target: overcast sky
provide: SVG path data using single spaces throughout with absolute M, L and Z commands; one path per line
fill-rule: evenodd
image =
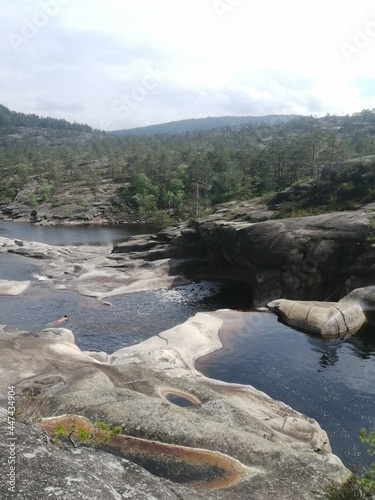
M 0 2 L 0 103 L 13 110 L 87 123 L 93 127 L 107 130 L 128 128 L 189 118 L 230 115 L 301 114 L 309 115 L 344 114 L 375 108 L 375 0 L 316 0 L 312 2 L 292 0 L 14 0 L 7 2 Z

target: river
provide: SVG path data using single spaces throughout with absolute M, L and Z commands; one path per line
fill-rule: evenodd
M 344 341 L 330 341 L 289 327 L 279 322 L 274 314 L 263 312 L 244 312 L 246 319 L 241 330 L 220 332 L 224 348 L 198 360 L 197 368 L 208 376 L 230 382 L 249 384 L 317 420 L 327 432 L 334 452 L 340 456 L 346 466 L 361 470 L 373 461 L 358 438 L 360 427 L 375 430 L 375 326 L 368 325 L 355 335 Z M 65 313 L 70 317 L 67 326 L 75 333 L 77 344 L 81 349 L 110 352 L 139 342 L 184 321 L 198 311 L 213 311 L 220 308 L 251 309 L 251 290 L 249 286 L 217 282 L 202 282 L 173 289 L 144 292 L 110 298 L 113 307 L 108 307 L 91 298 L 83 297 L 72 291 L 54 290 L 38 279 L 39 265 L 37 261 L 17 255 L 0 253 L 0 279 L 32 280 L 32 286 L 21 296 L 13 297 L 0 296 L 1 325 L 34 332 Z M 43 227 L 0 220 L 0 236 L 58 244 L 80 244 L 111 245 L 135 234 L 153 229 L 118 226 L 97 227 L 92 226 Z

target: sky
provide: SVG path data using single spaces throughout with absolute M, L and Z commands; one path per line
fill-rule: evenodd
M 310 2 L 291 0 L 16 0 L 9 2 L 2 0 L 0 4 L 0 103 L 13 110 L 85 123 L 102 130 L 124 129 L 191 118 L 278 114 L 297 114 L 319 116 L 327 114 L 348 114 L 375 107 L 375 0 L 340 1 L 336 0 L 317 0 Z

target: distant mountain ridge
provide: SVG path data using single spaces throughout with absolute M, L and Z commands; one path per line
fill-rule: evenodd
M 0 131 L 7 133 L 11 132 L 11 129 L 17 127 L 26 127 L 39 128 L 63 130 L 86 132 L 92 132 L 92 129 L 89 125 L 76 123 L 77 122 L 71 123 L 64 119 L 59 119 L 48 117 L 40 117 L 34 114 L 27 114 L 10 110 L 10 109 L 5 106 L 0 104 Z
M 265 116 L 227 116 L 199 118 L 188 119 L 128 129 L 116 130 L 108 132 L 109 134 L 120 135 L 151 135 L 168 133 L 171 134 L 177 134 L 181 133 L 206 131 L 224 128 L 228 126 L 233 128 L 245 125 L 257 125 L 261 124 L 270 125 L 282 124 L 297 118 L 300 115 L 267 115 Z

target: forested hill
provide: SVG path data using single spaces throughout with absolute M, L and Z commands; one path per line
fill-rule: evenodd
M 3 135 L 18 132 L 19 127 L 38 128 L 43 128 L 59 130 L 68 130 L 80 132 L 91 132 L 92 128 L 88 125 L 75 123 L 71 123 L 63 119 L 58 119 L 47 117 L 40 117 L 34 114 L 26 114 L 19 112 L 12 111 L 3 105 L 0 105 L 0 133 Z
M 263 124 L 268 125 L 273 125 L 285 123 L 298 117 L 297 115 L 269 115 L 265 116 L 232 116 L 210 117 L 195 119 L 188 119 L 153 125 L 128 129 L 111 131 L 110 134 L 121 135 L 138 135 L 169 134 L 206 131 L 228 127 L 235 128 L 244 125 L 252 125 L 254 126 Z
M 351 208 L 354 204 L 375 201 L 375 110 L 366 110 L 347 116 L 326 116 L 322 118 L 303 116 L 273 122 L 253 123 L 190 132 L 129 135 L 119 135 L 92 130 L 87 126 L 12 112 L 3 106 L 0 109 L 0 210 L 5 216 L 26 219 L 33 213 L 36 220 L 67 220 L 126 221 L 135 217 L 148 218 L 163 213 L 176 220 L 203 215 L 212 209 L 215 204 L 252 199 L 256 197 L 268 197 L 268 203 L 286 215 L 312 209 L 337 210 Z M 274 193 L 287 190 L 289 194 L 277 197 Z M 296 191 L 296 186 L 304 187 Z

